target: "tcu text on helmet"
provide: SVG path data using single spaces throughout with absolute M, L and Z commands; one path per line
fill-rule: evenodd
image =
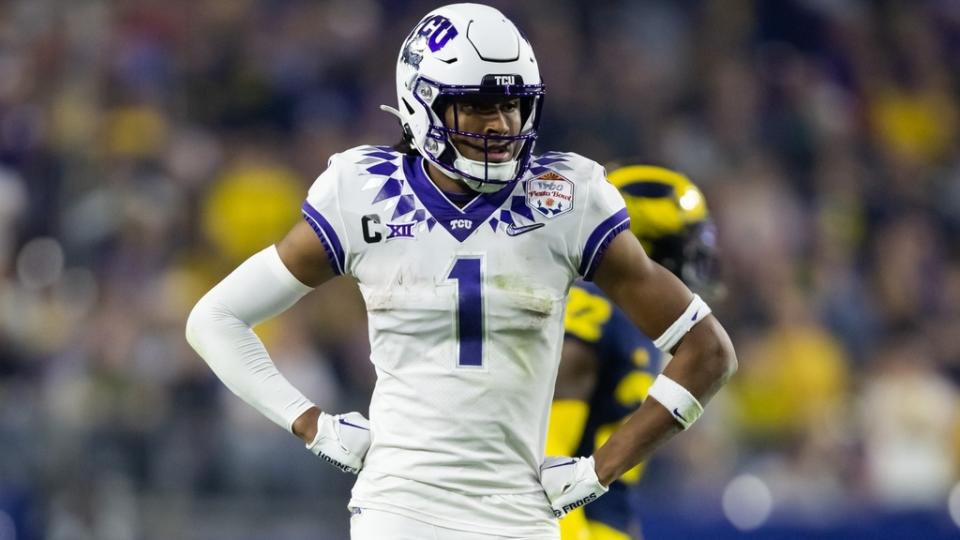
M 458 31 L 452 24 L 450 20 L 440 15 L 435 15 L 425 21 L 417 33 L 417 35 L 427 38 L 427 42 L 428 46 L 432 52 L 436 52 L 443 48 L 449 41 L 458 35 Z

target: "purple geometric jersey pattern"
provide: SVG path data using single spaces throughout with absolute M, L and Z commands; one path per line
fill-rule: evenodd
M 502 230 L 512 226 L 519 227 L 532 224 L 536 222 L 534 211 L 526 204 L 526 180 L 520 182 L 520 189 L 510 198 L 509 209 L 503 209 L 499 214 L 491 218 L 488 223 L 494 231 Z M 567 162 L 572 155 L 564 152 L 548 152 L 542 155 L 533 157 L 525 177 L 535 177 L 550 171 L 563 175 L 573 170 L 572 166 Z
M 387 146 L 368 146 L 360 150 L 361 159 L 356 162 L 370 177 L 360 189 L 373 191 L 372 204 L 386 210 L 389 220 L 417 223 L 425 222 L 428 230 L 432 230 L 437 223 L 414 195 L 409 183 L 405 178 L 402 164 L 404 155 Z
M 530 176 L 538 176 L 549 171 L 553 171 L 563 176 L 565 172 L 574 170 L 567 162 L 573 154 L 562 152 L 555 152 L 551 151 L 535 157 L 532 160 L 529 169 Z
M 370 176 L 361 189 L 372 192 L 371 204 L 385 210 L 390 221 L 425 223 L 426 230 L 431 232 L 438 223 L 436 215 L 445 220 L 443 224 L 455 238 L 462 242 L 482 223 L 486 223 L 494 232 L 503 231 L 509 227 L 521 227 L 537 223 L 536 214 L 526 203 L 526 181 L 520 181 L 495 193 L 479 195 L 477 199 L 461 209 L 453 208 L 438 192 L 422 171 L 421 159 L 406 156 L 387 146 L 368 146 L 359 150 L 361 158 L 356 163 Z M 563 175 L 573 170 L 568 161 L 573 155 L 561 152 L 549 152 L 532 159 L 526 177 L 534 177 L 550 171 Z M 450 218 L 462 217 L 480 219 L 468 230 L 452 230 L 449 226 Z
M 457 240 L 463 242 L 502 206 L 516 186 L 510 184 L 497 192 L 477 194 L 474 198 L 461 207 L 453 204 L 427 176 L 423 158 L 408 156 L 403 159 L 404 174 L 420 203 L 424 205 L 433 218 Z

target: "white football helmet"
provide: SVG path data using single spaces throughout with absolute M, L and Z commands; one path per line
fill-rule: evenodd
M 497 191 L 520 177 L 526 169 L 537 137 L 544 91 L 534 53 L 529 43 L 512 22 L 496 9 L 480 4 L 463 3 L 440 7 L 423 18 L 405 40 L 399 54 L 396 73 L 398 108 L 380 107 L 397 115 L 413 147 L 448 176 L 461 179 L 473 190 L 481 192 Z M 518 135 L 501 135 L 474 133 L 458 130 L 459 125 L 446 126 L 442 120 L 443 108 L 451 100 L 471 96 L 507 96 L 520 98 L 521 129 Z M 481 161 L 464 158 L 449 139 L 451 134 L 478 139 L 483 144 L 485 159 Z M 512 159 L 505 162 L 491 162 L 487 157 L 488 144 L 516 143 Z

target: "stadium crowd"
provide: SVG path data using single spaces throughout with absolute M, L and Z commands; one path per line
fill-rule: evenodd
M 278 239 L 298 218 L 305 191 L 332 153 L 360 144 L 397 142 L 397 122 L 376 107 L 395 103 L 394 66 L 399 42 L 434 2 L 391 0 L 88 0 L 11 0 L 0 4 L 0 539 L 245 538 L 343 538 L 350 479 L 325 466 L 228 392 L 183 340 L 187 310 L 212 283 L 253 252 Z M 660 513 L 655 501 L 671 500 L 671 511 L 690 520 L 727 520 L 743 530 L 781 522 L 826 528 L 861 515 L 924 512 L 960 528 L 960 72 L 960 4 L 954 1 L 780 0 L 657 0 L 644 2 L 527 0 L 490 2 L 512 16 L 533 42 L 548 89 L 539 150 L 572 150 L 602 162 L 628 159 L 669 166 L 685 172 L 704 189 L 719 230 L 725 295 L 711 303 L 737 344 L 741 369 L 698 426 L 669 445 L 650 467 L 640 512 Z M 344 278 L 323 286 L 286 315 L 258 329 L 283 372 L 323 408 L 364 411 L 375 378 L 369 363 L 364 308 L 353 283 Z

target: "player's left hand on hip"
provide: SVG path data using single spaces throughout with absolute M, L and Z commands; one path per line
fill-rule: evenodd
M 593 456 L 584 458 L 564 457 L 547 457 L 540 468 L 540 475 L 541 483 L 550 502 L 555 516 L 559 518 L 576 509 L 595 500 L 608 491 L 608 487 L 603 486 L 597 477 Z
M 369 448 L 371 442 L 369 421 L 360 412 L 352 412 L 334 416 L 321 412 L 317 422 L 317 434 L 313 441 L 306 446 L 309 450 L 331 464 L 345 472 L 357 474 L 362 467 L 364 458 Z

